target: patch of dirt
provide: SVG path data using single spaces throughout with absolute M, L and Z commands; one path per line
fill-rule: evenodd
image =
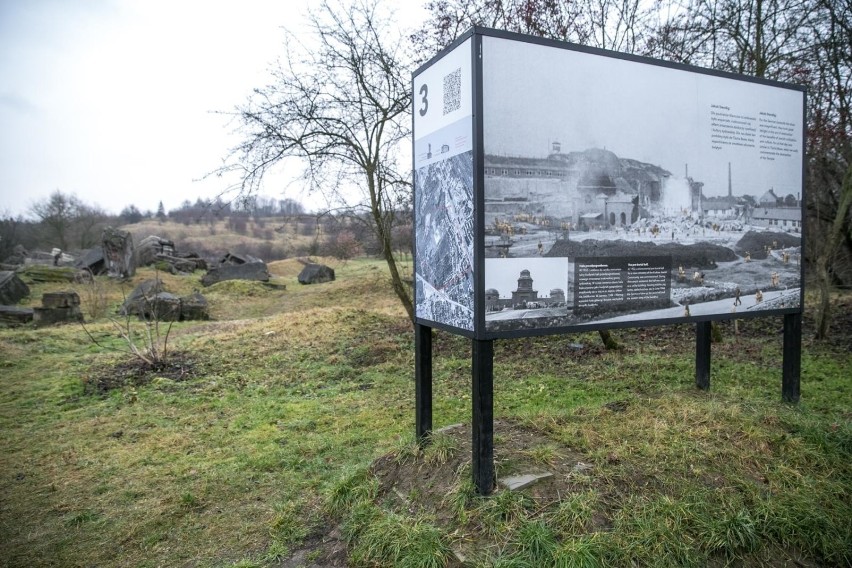
M 276 565 L 282 568 L 342 568 L 348 566 L 348 559 L 346 543 L 337 526 L 328 535 L 315 534 L 309 536 L 293 554 Z
M 454 522 L 453 505 L 448 498 L 458 492 L 460 483 L 469 479 L 471 472 L 471 433 L 469 425 L 456 425 L 437 431 L 451 439 L 453 449 L 444 461 L 438 460 L 427 451 L 403 458 L 388 453 L 374 461 L 370 469 L 380 482 L 377 501 L 407 514 L 424 513 L 434 518 L 437 525 L 447 527 Z M 494 420 L 495 445 L 495 465 L 498 478 L 529 473 L 552 473 L 551 477 L 542 480 L 522 490 L 524 495 L 542 509 L 558 504 L 565 495 L 596 488 L 604 492 L 608 488 L 596 483 L 594 474 L 596 467 L 582 454 L 554 441 L 546 435 L 511 421 Z M 345 544 L 337 527 L 326 535 L 311 537 L 283 566 L 305 566 L 312 568 L 346 566 Z M 605 530 L 609 525 L 607 514 L 596 513 L 591 522 L 590 531 Z M 537 461 L 534 456 L 536 448 L 548 448 L 548 462 Z M 487 543 L 465 543 L 460 552 L 473 551 Z M 449 566 L 463 566 L 456 558 L 451 558 Z M 509 490 L 498 483 L 495 493 Z M 304 562 L 312 556 L 318 559 L 314 563 Z M 630 491 L 627 485 L 619 490 Z
M 165 360 L 151 365 L 141 359 L 133 358 L 110 365 L 90 369 L 89 373 L 84 378 L 84 393 L 91 395 L 103 395 L 114 389 L 130 386 L 139 386 L 147 384 L 156 377 L 162 377 L 176 381 L 183 381 L 199 375 L 198 365 L 191 355 L 185 352 L 171 352 Z
M 492 498 L 508 490 L 499 480 L 512 476 L 548 473 L 552 475 L 520 490 L 534 509 L 541 511 L 556 506 L 567 496 L 595 489 L 600 497 L 599 506 L 592 516 L 587 527 L 589 533 L 611 529 L 611 509 L 634 493 L 663 490 L 658 481 L 633 470 L 618 457 L 609 456 L 606 464 L 597 464 L 581 453 L 555 441 L 543 432 L 509 420 L 494 420 L 494 457 L 497 481 Z M 460 424 L 435 431 L 451 439 L 453 449 L 444 461 L 438 460 L 428 450 L 419 452 L 414 456 L 399 457 L 395 454 L 387 454 L 374 461 L 369 471 L 379 479 L 378 502 L 401 513 L 412 514 L 422 513 L 435 519 L 435 525 L 446 528 L 456 522 L 451 498 L 459 493 L 460 484 L 471 478 L 471 432 L 469 424 Z M 334 526 L 326 535 L 311 535 L 282 565 L 287 567 L 332 568 L 346 565 L 346 545 L 338 526 Z M 487 541 L 466 541 L 455 546 L 457 553 L 468 556 L 483 548 L 500 544 Z M 614 412 L 624 412 L 628 403 L 619 399 L 604 406 Z M 485 532 L 472 525 L 468 533 L 488 540 Z M 601 468 L 614 464 L 619 465 L 617 474 L 610 467 L 605 477 L 599 476 Z M 466 565 L 452 555 L 448 567 L 460 567 Z

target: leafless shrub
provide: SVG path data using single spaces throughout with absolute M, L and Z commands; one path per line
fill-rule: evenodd
M 144 304 L 143 317 L 136 322 L 128 310 L 124 310 L 123 320 L 112 317 L 108 318 L 114 329 L 123 341 L 125 347 L 115 347 L 104 343 L 92 334 L 85 324 L 81 324 L 87 336 L 94 344 L 103 349 L 127 354 L 153 368 L 159 367 L 165 364 L 169 358 L 168 340 L 175 319 L 169 318 L 168 325 L 164 325 L 164 318 L 167 314 L 162 312 L 165 304 L 157 301 L 156 297 L 144 296 L 142 300 Z M 128 299 L 124 293 L 124 305 Z
M 103 318 L 107 314 L 108 304 L 109 304 L 105 288 L 102 281 L 98 280 L 90 270 L 86 270 L 89 276 L 83 283 L 82 292 L 81 296 L 85 311 L 92 320 Z

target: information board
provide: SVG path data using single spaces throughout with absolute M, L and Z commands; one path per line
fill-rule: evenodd
M 800 312 L 802 308 L 803 178 L 805 91 L 801 87 L 663 62 L 476 27 L 455 46 L 416 72 L 413 79 L 417 316 L 420 323 L 443 326 L 481 339 L 605 328 Z

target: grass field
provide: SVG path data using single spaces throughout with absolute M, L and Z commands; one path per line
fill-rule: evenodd
M 520 493 L 501 490 L 483 499 L 470 484 L 470 357 L 468 340 L 438 332 L 434 345 L 434 411 L 436 427 L 463 424 L 438 435 L 424 452 L 414 442 L 413 335 L 379 261 L 360 260 L 336 265 L 337 281 L 317 286 L 299 286 L 297 261 L 272 262 L 269 269 L 286 289 L 229 281 L 202 290 L 210 301 L 214 321 L 176 323 L 168 336 L 175 363 L 150 372 L 128 363 L 128 356 L 93 345 L 80 326 L 0 329 L 0 567 L 79 566 L 151 567 L 396 566 L 850 566 L 852 555 L 852 296 L 835 297 L 836 332 L 831 342 L 813 343 L 806 313 L 801 403 L 794 407 L 780 402 L 781 320 L 773 318 L 722 324 L 723 342 L 714 344 L 711 392 L 694 389 L 694 327 L 680 326 L 615 331 L 623 349 L 606 352 L 595 334 L 495 342 L 495 457 L 498 476 L 535 471 L 554 475 Z M 98 279 L 98 288 L 78 286 L 86 310 L 98 297 L 114 309 L 124 293 L 117 284 Z M 86 324 L 103 346 L 124 347 L 105 317 Z M 165 278 L 168 289 L 182 294 L 201 287 L 196 276 Z M 24 304 L 37 305 L 48 285 L 38 285 Z M 154 276 L 145 268 L 133 282 Z

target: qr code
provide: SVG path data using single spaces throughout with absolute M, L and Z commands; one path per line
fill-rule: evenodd
M 459 68 L 444 77 L 443 102 L 443 114 L 446 115 L 453 111 L 458 110 L 461 106 L 461 68 Z

